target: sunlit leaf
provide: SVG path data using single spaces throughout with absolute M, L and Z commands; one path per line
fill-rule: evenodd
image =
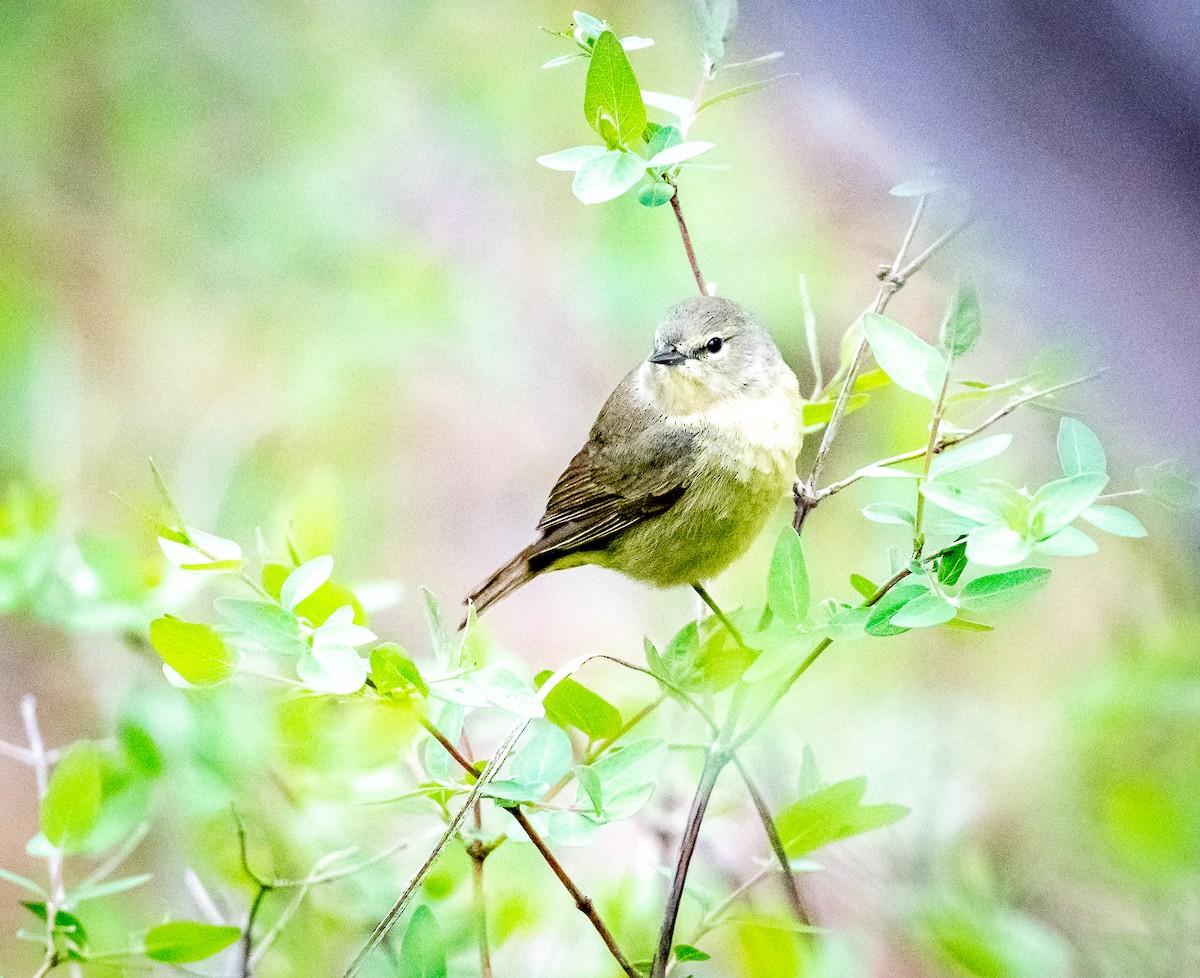
M 930 466 L 930 478 L 933 479 L 945 474 L 974 466 L 1002 454 L 1011 444 L 1014 437 L 1010 434 L 1001 434 L 964 442 L 934 456 Z
M 1193 509 L 1200 503 L 1200 490 L 1195 481 L 1161 463 L 1160 465 L 1139 467 L 1136 471 L 1139 485 L 1149 499 L 1171 510 L 1182 511 Z
M 173 964 L 183 964 L 207 959 L 229 947 L 241 937 L 240 928 L 187 921 L 175 921 L 152 928 L 146 935 L 144 941 L 145 954 L 151 960 Z
M 297 664 L 297 676 L 308 686 L 316 691 L 334 694 L 349 694 L 361 689 L 367 678 L 368 664 L 353 647 L 347 645 L 321 644 L 313 647 L 302 654 Z
M 1046 585 L 1051 572 L 1047 568 L 1029 567 L 980 577 L 968 583 L 959 594 L 959 602 L 963 609 L 970 611 L 988 612 L 1008 607 L 1036 592 Z
M 373 649 L 370 654 L 370 675 L 375 688 L 382 694 L 413 689 L 423 696 L 428 696 L 429 688 L 414 662 L 401 647 L 393 643 L 384 643 Z
M 237 671 L 238 652 L 229 646 L 209 624 L 187 622 L 168 614 L 152 621 L 149 631 L 150 643 L 166 663 L 186 681 L 195 686 L 213 685 L 227 679 Z
M 976 344 L 981 334 L 980 310 L 977 296 L 973 288 L 966 284 L 960 283 L 953 296 L 939 332 L 939 345 L 952 357 L 960 357 L 970 352 Z
M 557 152 L 537 157 L 536 162 L 546 168 L 558 171 L 576 172 L 588 161 L 604 154 L 606 150 L 605 146 L 591 145 L 585 145 L 562 150 Z
M 774 615 L 786 622 L 799 624 L 807 617 L 810 599 L 808 575 L 800 538 L 792 527 L 788 525 L 779 535 L 772 556 L 768 578 L 768 606 Z
M 608 140 L 609 132 L 602 123 L 607 122 L 621 144 L 629 143 L 641 136 L 646 125 L 646 111 L 636 78 L 619 40 L 611 31 L 605 30 L 596 39 L 587 75 L 584 102 L 584 113 L 589 125 Z
M 776 825 L 786 853 L 793 858 L 805 855 L 833 842 L 895 823 L 905 816 L 908 810 L 902 806 L 887 804 L 863 806 L 861 802 L 867 787 L 867 778 L 858 777 L 820 788 L 784 809 L 776 818 Z
M 642 179 L 647 164 L 635 154 L 622 150 L 613 150 L 585 162 L 578 171 L 572 185 L 573 192 L 580 201 L 586 204 L 605 202 L 622 195 Z
M 688 141 L 671 146 L 656 153 L 649 160 L 646 165 L 651 168 L 656 169 L 668 168 L 703 154 L 715 147 L 713 143 L 701 141 Z
M 957 608 L 943 596 L 932 592 L 928 592 L 911 600 L 890 618 L 890 623 L 894 626 L 908 628 L 932 627 L 943 624 L 956 616 Z
M 1127 511 L 1114 506 L 1102 505 L 1094 505 L 1081 514 L 1083 519 L 1100 529 L 1114 535 L 1131 538 L 1139 538 L 1147 536 L 1147 531 L 1137 517 Z
M 1108 483 L 1108 475 L 1092 472 L 1059 479 L 1045 485 L 1033 496 L 1029 518 L 1030 534 L 1040 541 L 1057 533 L 1075 520 L 1094 504 Z
M 1010 566 L 1024 560 L 1032 553 L 1033 543 L 1023 534 L 1006 526 L 993 526 L 976 527 L 968 534 L 966 554 L 970 561 L 987 566 Z
M 1036 553 L 1049 556 L 1072 557 L 1086 556 L 1096 553 L 1099 548 L 1095 541 L 1084 532 L 1072 526 L 1064 528 L 1057 533 L 1036 543 L 1034 549 Z
M 876 637 L 887 637 L 901 634 L 908 629 L 893 623 L 892 619 L 909 602 L 928 593 L 926 588 L 913 584 L 895 586 L 877 602 L 871 609 L 865 625 L 866 634 Z
M 54 846 L 68 850 L 76 849 L 96 826 L 101 815 L 103 756 L 95 742 L 79 741 L 71 746 L 61 758 L 51 774 L 46 794 L 42 801 L 40 824 L 43 835 Z
M 568 676 L 559 682 L 545 698 L 544 703 L 548 717 L 554 722 L 572 726 L 580 730 L 591 740 L 612 740 L 621 728 L 621 716 L 618 710 L 604 698 Z M 539 688 L 552 673 L 546 669 L 535 677 L 535 683 Z
M 906 507 L 895 503 L 880 502 L 869 504 L 863 508 L 862 513 L 867 519 L 877 523 L 885 524 L 915 526 L 915 514 Z
M 920 395 L 933 402 L 939 398 L 948 371 L 944 357 L 933 347 L 900 324 L 880 315 L 869 313 L 863 316 L 863 329 L 878 364 L 898 386 Z

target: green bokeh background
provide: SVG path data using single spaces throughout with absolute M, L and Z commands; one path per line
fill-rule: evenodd
M 0 543 L 43 531 L 56 547 L 75 541 L 109 605 L 140 596 L 163 572 L 152 534 L 113 495 L 154 507 L 147 457 L 156 458 L 191 523 L 240 540 L 250 552 L 256 528 L 277 548 L 289 518 L 311 538 L 327 537 L 345 582 L 395 582 L 402 599 L 372 619 L 377 633 L 424 651 L 418 585 L 450 605 L 527 540 L 549 485 L 577 447 L 608 390 L 647 350 L 658 315 L 693 286 L 669 208 L 642 209 L 633 198 L 587 208 L 571 198 L 568 176 L 534 166 L 535 156 L 587 140 L 579 65 L 540 71 L 562 44 L 536 27 L 566 27 L 572 11 L 551 4 L 7 2 L 0 23 L 0 478 L 9 487 Z M 1097 558 L 1056 562 L 1052 585 L 989 636 L 922 632 L 831 653 L 790 698 L 750 756 L 777 808 L 794 798 L 800 746 L 811 743 L 828 777 L 870 776 L 870 796 L 914 809 L 899 827 L 832 847 L 804 886 L 816 919 L 836 932 L 818 947 L 760 926 L 731 926 L 695 976 L 1186 976 L 1200 967 L 1200 679 L 1189 517 L 1141 508 L 1149 541 L 1106 540 Z M 353 844 L 372 854 L 406 837 L 407 848 L 361 877 L 316 891 L 261 974 L 336 974 L 441 828 L 428 812 L 361 805 L 413 731 L 405 715 L 310 699 L 281 704 L 249 685 L 191 698 L 164 684 L 154 655 L 122 635 L 154 615 L 93 609 L 64 625 L 65 596 L 43 595 L 0 620 L 0 738 L 21 744 L 20 696 L 35 693 L 48 743 L 119 737 L 130 795 L 122 829 L 148 818 L 151 833 L 130 864 L 156 878 L 126 898 L 95 904 L 93 935 L 114 942 L 169 915 L 200 918 L 191 869 L 229 920 L 240 923 L 249 893 L 238 872 L 229 801 L 246 814 L 261 864 L 298 876 L 321 854 Z M 874 295 L 873 269 L 896 249 L 909 204 L 886 194 L 917 162 L 787 60 L 794 77 L 702 116 L 694 135 L 717 142 L 713 169 L 688 172 L 681 192 L 706 276 L 761 315 L 808 386 L 797 278 L 805 274 L 831 370 L 841 333 Z M 694 611 L 694 600 L 585 568 L 539 581 L 487 616 L 494 643 L 529 673 L 599 648 L 636 658 L 644 633 L 663 643 Z M 488 865 L 498 974 L 602 975 L 614 969 L 528 846 L 504 845 Z M 630 945 L 646 949 L 695 771 L 682 753 L 647 812 L 565 857 Z M 956 271 L 969 269 L 984 296 L 985 338 L 968 371 L 988 380 L 1011 376 L 1055 341 L 1043 324 L 1012 318 L 1024 270 L 983 214 L 975 230 L 913 282 L 890 311 L 929 336 Z M 880 576 L 893 536 L 858 513 L 889 487 L 858 486 L 815 515 L 804 537 L 818 592 L 846 597 L 850 570 Z M 658 43 L 631 57 L 645 88 L 689 94 L 696 81 L 696 32 L 687 6 L 611 3 L 593 12 Z M 736 786 L 723 786 L 703 839 L 695 884 L 700 892 L 728 892 L 766 850 Z M 827 470 L 838 473 L 924 437 L 922 403 L 891 390 L 852 418 Z M 0 756 L 0 866 L 35 877 L 36 794 L 27 770 Z M 1154 456 L 1154 436 L 1106 405 L 1102 381 L 1075 401 L 1110 449 L 1115 487 Z M 449 855 L 425 888 L 453 947 L 452 975 L 472 975 L 464 854 Z M 1019 447 L 997 469 L 1020 484 L 1053 478 L 1055 416 L 1012 418 Z M 0 882 L 0 974 L 31 973 L 38 950 L 10 939 L 30 919 Z M 765 542 L 716 585 L 723 601 L 753 599 L 766 568 Z M 651 691 L 603 672 L 593 682 L 631 713 Z M 760 14 L 734 57 L 788 47 Z M 953 218 L 953 203 L 932 209 L 931 227 Z M 754 899 L 767 910 L 781 905 L 768 885 Z M 1095 354 L 1074 348 L 1067 357 L 1089 367 Z

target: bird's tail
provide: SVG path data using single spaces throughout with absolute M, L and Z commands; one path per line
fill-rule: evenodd
M 514 591 L 540 573 L 540 569 L 536 570 L 531 566 L 531 559 L 536 551 L 536 545 L 532 545 L 523 550 L 496 571 L 468 597 L 467 601 L 474 606 L 476 613 L 480 614 L 493 604 Z M 464 616 L 463 625 L 467 622 Z

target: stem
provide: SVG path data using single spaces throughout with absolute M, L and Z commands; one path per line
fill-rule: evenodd
M 679 191 L 677 186 L 673 184 L 675 191 L 671 199 L 671 203 L 679 228 L 682 239 L 692 271 L 701 295 L 707 295 L 707 288 L 699 267 L 688 229 L 682 212 L 679 200 Z
M 924 544 L 924 538 L 921 530 L 923 521 L 925 497 L 920 490 L 923 483 L 928 480 L 932 461 L 938 442 L 938 435 L 945 407 L 945 403 L 950 380 L 950 373 L 953 366 L 954 358 L 951 352 L 947 364 L 943 382 L 931 421 L 930 434 L 925 453 L 922 475 L 917 484 L 917 494 L 913 536 L 913 553 L 915 558 L 920 559 Z
M 1096 378 L 1105 372 L 1108 367 L 1091 373 L 1015 399 L 969 431 L 951 435 L 938 440 L 932 454 L 939 454 L 951 447 L 974 437 L 993 425 L 1024 404 Z M 843 479 L 833 482 L 812 494 L 813 499 L 818 502 L 852 485 L 864 477 L 862 469 Z M 886 467 L 921 458 L 927 453 L 927 447 L 923 447 L 889 457 L 873 463 L 872 468 Z M 1116 495 L 1138 494 L 1142 490 L 1132 490 L 1125 493 L 1108 494 L 1099 498 L 1112 498 Z
M 816 488 L 825 460 L 846 410 L 856 380 L 866 356 L 868 345 L 865 334 L 860 340 L 845 376 L 835 405 L 825 429 L 808 479 L 797 484 L 795 513 L 793 524 L 797 532 L 801 532 L 808 515 L 820 500 Z M 923 195 L 918 202 L 903 241 L 880 286 L 870 312 L 881 315 L 893 296 L 901 290 L 911 277 L 971 222 L 970 216 L 945 232 L 915 259 L 906 265 L 904 262 L 924 212 L 928 197 Z
M 699 583 L 692 583 L 692 587 L 703 601 L 729 632 L 734 641 L 745 651 L 750 652 L 740 632 L 703 586 Z
M 271 887 L 259 883 L 257 892 L 250 909 L 242 936 L 241 949 L 241 978 L 250 978 L 253 972 L 253 929 L 263 902 Z
M 685 831 L 682 839 L 673 882 L 664 911 L 658 943 L 651 971 L 651 978 L 664 978 L 671 955 L 675 929 L 688 871 L 695 850 L 704 816 L 713 790 L 721 772 L 731 755 L 725 752 L 710 752 L 706 758 L 704 768 L 693 799 Z
M 614 937 L 597 913 L 593 903 L 574 883 L 550 850 L 537 831 L 518 807 L 504 808 L 519 825 L 575 901 L 576 906 L 587 918 L 619 965 L 629 978 L 644 978 L 641 974 L 628 960 L 618 946 Z M 419 714 L 418 721 L 425 728 L 472 779 L 477 779 L 479 775 L 473 763 L 458 750 L 435 725 Z
M 800 896 L 797 881 L 768 805 L 752 780 L 742 761 L 735 754 L 733 762 L 742 779 L 760 818 L 770 846 L 782 871 L 786 898 L 794 916 L 802 925 L 811 926 L 811 921 Z
M 65 898 L 61 849 L 54 847 L 46 858 L 49 883 L 49 889 L 46 902 L 46 955 L 36 975 L 45 975 L 60 963 L 55 941 L 57 914 Z M 21 708 L 26 734 L 29 744 L 29 758 L 34 771 L 39 803 L 44 802 L 48 791 L 49 777 L 49 760 L 38 723 L 36 699 L 30 694 L 22 699 Z
M 491 850 L 477 837 L 467 849 L 472 861 L 473 901 L 477 927 L 477 937 L 480 959 L 480 978 L 492 978 L 492 970 L 487 930 L 486 906 L 484 888 L 484 863 Z M 476 832 L 482 832 L 482 807 L 480 801 L 476 801 L 474 808 L 474 820 Z

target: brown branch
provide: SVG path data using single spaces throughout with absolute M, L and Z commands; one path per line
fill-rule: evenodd
M 808 478 L 796 484 L 794 526 L 797 532 L 801 532 L 808 515 L 820 501 L 816 488 L 826 458 L 848 405 L 854 385 L 866 356 L 868 345 L 865 334 L 859 342 L 844 379 L 829 420 L 826 425 Z M 925 209 L 928 196 L 922 196 L 919 200 L 902 243 L 882 280 L 870 313 L 881 315 L 890 301 L 926 263 L 964 229 L 973 219 L 969 216 L 942 234 L 916 258 L 905 265 L 906 257 Z
M 679 191 L 676 185 L 670 201 L 677 221 L 682 239 L 700 294 L 707 295 L 706 283 L 700 271 L 688 228 L 683 215 L 679 201 Z
M 621 968 L 629 978 L 643 978 L 642 974 L 631 964 L 620 948 L 611 932 L 597 913 L 593 901 L 578 888 L 519 807 L 503 808 L 518 824 L 574 900 L 577 908 L 585 915 Z M 458 750 L 440 730 L 423 716 L 418 716 L 419 722 L 473 780 L 479 776 L 474 764 Z

